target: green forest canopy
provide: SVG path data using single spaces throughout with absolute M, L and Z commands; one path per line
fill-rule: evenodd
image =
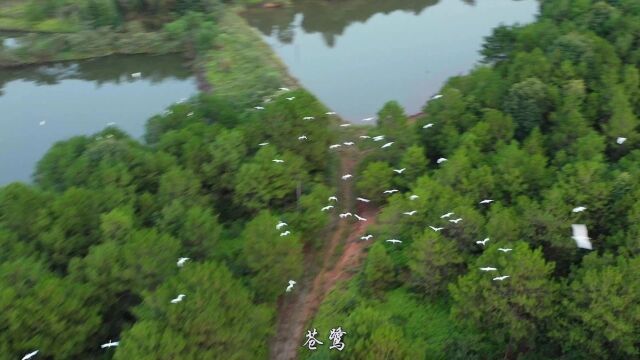
M 425 116 L 412 123 L 394 101 L 384 105 L 372 135 L 384 134 L 396 144 L 385 151 L 372 151 L 356 175 L 358 195 L 373 199 L 382 209 L 373 232 L 375 242 L 361 271 L 328 295 L 311 325 L 325 338 L 331 328 L 342 326 L 346 348 L 340 353 L 321 346 L 315 353 L 300 347 L 301 358 L 395 359 L 412 358 L 471 359 L 498 358 L 627 359 L 640 357 L 640 181 L 638 118 L 640 114 L 640 4 L 636 1 L 557 0 L 543 2 L 539 21 L 525 27 L 498 27 L 483 48 L 486 65 L 449 81 L 442 90 L 443 97 L 425 105 Z M 243 110 L 224 98 L 202 95 L 149 120 L 144 144 L 111 127 L 93 136 L 78 136 L 54 145 L 37 166 L 33 186 L 17 183 L 0 188 L 0 359 L 16 359 L 37 348 L 43 358 L 190 359 L 227 359 L 266 358 L 273 333 L 276 303 L 291 276 L 303 272 L 302 247 L 319 245 L 318 234 L 331 223 L 329 215 L 318 216 L 319 209 L 334 190 L 335 155 L 327 149 L 339 137 L 323 106 L 307 92 L 276 94 L 264 111 Z M 570 236 L 571 223 L 587 223 L 595 250 L 578 250 Z M 274 225 L 281 220 L 289 222 L 293 237 L 280 237 Z M 493 274 L 477 270 L 492 265 L 509 278 L 501 282 L 492 281 Z M 439 217 L 449 211 L 464 219 L 455 225 Z M 98 348 L 110 339 L 122 341 L 114 351 Z M 391 196 L 379 196 L 382 185 L 402 190 Z M 168 303 L 179 293 L 188 294 L 181 307 Z M 183 255 L 193 260 L 181 269 L 174 262 Z M 302 146 L 295 138 L 302 133 L 315 140 Z M 383 242 L 390 237 L 404 240 L 399 246 Z M 408 167 L 403 175 L 391 174 L 390 169 Z M 273 166 L 275 157 L 285 160 L 286 167 Z M 428 229 L 428 225 L 446 227 L 438 233 Z M 364 150 L 375 146 L 363 140 L 359 145 Z M 587 206 L 584 212 L 572 213 L 572 207 Z M 496 200 L 488 206 L 478 203 L 487 198 Z M 484 248 L 474 242 L 490 237 Z M 514 249 L 506 254 L 497 250 L 500 246 Z M 402 216 L 408 210 L 418 210 L 415 216 Z M 311 113 L 315 121 L 300 121 Z

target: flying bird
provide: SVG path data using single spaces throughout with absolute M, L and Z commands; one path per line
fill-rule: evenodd
M 433 96 L 432 95 L 431 100 L 435 100 L 443 97 L 443 95 L 441 94 L 437 94 Z
M 261 146 L 265 146 L 269 144 L 268 142 L 264 142 L 257 145 Z
M 478 204 L 489 204 L 495 200 L 489 199 L 485 199 L 483 200 Z
M 337 148 L 341 146 L 341 144 L 332 144 L 334 145 L 330 145 L 329 148 L 329 149 L 333 149 Z
M 330 196 L 328 199 L 328 201 L 335 201 L 337 202 L 338 200 L 336 196 Z
M 324 114 L 329 115 L 336 115 L 336 112 L 327 112 Z
M 185 263 L 189 260 L 191 259 L 187 257 L 180 257 L 177 262 L 177 266 L 179 267 L 183 267 Z
M 368 117 L 361 120 L 365 122 L 370 121 L 375 119 L 375 117 Z
M 445 158 L 439 158 L 438 160 L 437 158 L 437 163 L 439 164 L 444 162 L 448 160 Z
M 110 340 L 109 342 L 101 345 L 101 348 L 117 347 L 119 345 L 119 341 L 116 341 L 114 342 Z
M 619 137 L 616 139 L 616 143 L 618 144 L 622 144 L 628 139 L 624 137 Z
M 577 213 L 581 212 L 587 209 L 587 208 L 583 206 L 578 206 L 580 207 L 576 207 L 572 209 L 572 212 Z
M 389 189 L 391 190 L 386 190 L 382 193 L 386 194 L 390 194 L 400 191 L 397 189 Z
M 259 110 L 264 110 L 264 107 L 260 106 L 255 106 L 254 109 Z
M 416 212 L 417 214 L 417 210 L 412 210 L 414 211 L 404 212 L 403 213 L 404 215 L 413 216 Z
M 286 289 L 286 292 L 290 292 L 293 288 L 293 287 L 296 283 L 297 282 L 293 280 L 289 280 L 289 284 Z
M 580 248 L 592 250 L 592 245 L 588 236 L 586 225 L 582 224 L 572 224 L 572 233 L 573 233 L 572 237 L 576 242 L 577 246 Z
M 400 174 L 406 170 L 406 168 L 401 168 L 403 169 L 393 169 L 393 171 L 399 174 Z
M 488 241 L 490 241 L 490 238 L 485 238 L 484 240 L 480 241 L 476 241 L 476 245 L 477 244 L 484 246 L 485 246 Z
M 273 159 L 272 161 L 276 163 L 282 163 L 285 161 L 281 159 Z
M 346 174 L 341 177 L 343 178 L 341 179 L 346 180 L 352 177 L 352 175 L 350 174 Z
M 421 128 L 426 129 L 432 127 L 434 124 L 433 123 L 429 123 L 425 125 Z
M 381 146 L 381 148 L 386 148 L 391 146 L 394 142 L 390 142 L 388 143 L 387 143 Z
M 455 214 L 453 212 L 449 212 L 445 214 L 440 217 L 441 218 L 447 218 Z
M 381 135 L 373 137 L 373 141 L 377 141 L 375 142 L 383 140 L 385 136 L 384 135 Z
M 368 240 L 372 238 L 374 236 L 370 234 L 369 234 L 365 236 L 361 236 L 361 238 L 359 239 L 364 240 Z
M 109 126 L 114 126 L 117 124 L 114 122 L 110 122 L 105 125 Z
M 312 120 L 316 118 L 312 116 L 307 116 L 302 118 L 304 119 L 302 120 Z
M 356 214 L 354 214 L 354 217 L 356 217 L 358 221 L 367 221 L 367 219 L 360 216 Z
M 512 251 L 512 249 L 510 248 L 498 248 L 499 251 L 506 253 L 510 251 Z
M 370 136 L 366 135 L 360 135 L 359 137 L 362 139 L 367 139 L 371 138 Z
M 280 237 L 290 235 L 291 232 L 288 230 L 286 231 L 285 231 L 281 233 L 280 232 Z
M 142 72 L 138 72 L 130 74 L 131 77 L 134 78 L 140 78 L 142 74 L 140 73 Z
M 437 232 L 438 232 L 442 230 L 443 229 L 445 228 L 443 227 L 436 227 L 430 226 L 428 227 Z
M 40 121 L 39 124 L 40 126 L 44 126 L 46 123 L 46 121 Z
M 173 304 L 175 304 L 181 302 L 186 295 L 184 294 L 179 294 L 176 298 L 171 300 L 170 302 Z
M 354 142 L 344 142 L 343 144 L 347 146 L 351 146 L 355 144 Z
M 287 97 L 286 99 L 290 101 L 294 100 L 296 98 L 294 97 Z
M 29 353 L 23 356 L 21 360 L 27 360 L 35 356 L 39 351 L 40 350 L 36 350 L 34 351 Z
M 463 220 L 462 219 L 462 218 L 459 218 L 455 219 L 449 220 L 450 222 L 458 224 L 457 223 Z
M 402 241 L 401 240 L 393 239 L 388 239 L 390 240 L 385 240 L 386 242 L 395 243 L 402 243 Z
M 345 124 L 341 124 L 340 127 L 347 127 L 352 125 L 349 123 L 343 123 Z
M 492 279 L 495 281 L 501 281 L 506 280 L 504 279 L 511 277 L 507 275 L 503 276 L 495 277 Z
M 288 224 L 284 222 L 281 221 L 280 220 L 276 226 L 276 229 L 279 230 L 284 227 L 287 226 L 288 226 Z
M 419 198 L 419 196 L 417 195 L 412 195 L 408 198 L 411 200 L 414 200 Z
M 306 135 L 301 135 L 303 136 L 299 136 L 298 139 L 299 140 L 306 140 L 308 139 Z
M 345 218 L 349 216 L 352 216 L 352 213 L 348 212 L 344 213 L 339 214 L 340 219 L 341 218 Z
M 290 91 L 290 89 L 285 87 L 280 87 L 279 90 L 284 91 Z
M 480 270 L 483 271 L 497 271 L 497 268 L 491 267 L 481 267 Z
M 326 211 L 331 209 L 335 206 L 332 205 L 328 205 L 330 206 L 326 206 L 321 209 L 321 211 Z
M 357 197 L 356 200 L 359 201 L 367 203 L 371 201 L 370 200 L 365 198 L 359 197 Z

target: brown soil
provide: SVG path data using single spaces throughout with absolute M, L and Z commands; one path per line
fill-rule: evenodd
M 314 277 L 309 277 L 305 284 L 299 284 L 297 295 L 281 297 L 279 305 L 276 334 L 271 344 L 270 359 L 277 360 L 292 360 L 298 358 L 298 349 L 302 346 L 305 327 L 314 316 L 324 298 L 337 282 L 348 279 L 360 265 L 364 256 L 364 250 L 372 241 L 364 241 L 359 238 L 365 234 L 367 227 L 375 222 L 378 210 L 367 204 L 357 203 L 355 212 L 368 221 L 358 221 L 353 218 L 341 219 L 335 228 L 325 249 L 321 268 Z M 355 201 L 353 197 L 353 180 L 341 181 L 339 200 L 334 213 L 337 218 L 338 211 L 353 211 Z M 349 149 L 342 153 L 341 162 L 341 174 L 353 173 L 361 155 L 354 150 Z M 333 265 L 339 243 L 344 243 L 343 252 Z M 305 257 L 316 256 L 311 251 Z M 304 263 L 311 264 L 310 260 Z

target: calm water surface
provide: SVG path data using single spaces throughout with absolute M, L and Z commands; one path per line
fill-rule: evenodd
M 398 100 L 410 115 L 419 112 L 426 100 L 437 92 L 450 76 L 467 73 L 480 59 L 479 51 L 484 37 L 490 35 L 493 28 L 501 24 L 510 25 L 532 23 L 538 12 L 538 2 L 534 0 L 354 0 L 342 1 L 307 0 L 295 2 L 293 7 L 286 9 L 262 9 L 245 13 L 248 22 L 262 33 L 265 40 L 287 65 L 292 75 L 329 107 L 336 111 L 346 119 L 354 122 L 375 114 L 387 100 Z
M 182 98 L 191 96 L 197 92 L 196 81 L 188 69 L 184 67 L 179 56 L 115 56 L 88 61 L 15 69 L 0 69 L 0 186 L 13 181 L 29 181 L 37 162 L 55 142 L 77 135 L 87 135 L 100 131 L 111 122 L 137 139 L 143 135 L 145 121 L 153 115 L 162 112 L 166 107 Z M 141 72 L 141 78 L 131 78 L 130 73 Z M 40 125 L 40 121 L 45 121 L 45 125 Z

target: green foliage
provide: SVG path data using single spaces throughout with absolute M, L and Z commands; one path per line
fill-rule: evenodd
M 299 280 L 303 270 L 302 245 L 298 234 L 295 229 L 291 228 L 291 235 L 281 236 L 281 232 L 286 231 L 289 227 L 277 230 L 276 226 L 278 219 L 267 211 L 263 211 L 246 225 L 242 234 L 242 240 L 244 244 L 244 258 L 246 266 L 252 273 L 252 286 L 259 298 L 268 301 L 273 301 L 284 291 L 289 280 Z
M 470 268 L 468 273 L 459 279 L 455 285 L 449 286 L 453 300 L 452 316 L 486 332 L 485 341 L 487 341 L 506 346 L 512 350 L 522 344 L 532 344 L 537 335 L 542 333 L 541 324 L 554 317 L 558 287 L 550 278 L 554 264 L 545 262 L 540 250 L 530 250 L 527 244 L 519 242 L 512 246 L 513 251 L 506 254 L 497 251 L 497 246 L 489 246 Z M 497 272 L 480 272 L 479 267 L 497 267 Z M 503 281 L 491 281 L 498 274 L 511 276 Z
M 362 173 L 356 185 L 358 191 L 362 193 L 364 197 L 365 197 L 379 203 L 383 202 L 387 195 L 383 192 L 391 188 L 393 173 L 392 168 L 385 162 L 378 162 L 369 163 Z
M 366 264 L 363 271 L 364 279 L 364 284 L 368 291 L 379 296 L 395 281 L 395 272 L 392 261 L 385 249 L 385 245 L 381 242 L 376 242 L 370 249 L 367 258 Z
M 136 314 L 143 319 L 122 334 L 121 344 L 117 349 L 114 359 L 200 359 L 204 357 L 210 359 L 243 359 L 255 357 L 262 358 L 267 354 L 267 337 L 271 334 L 270 313 L 266 307 L 251 303 L 252 296 L 230 272 L 224 265 L 208 262 L 188 264 L 175 276 L 168 279 L 154 292 L 147 294 L 142 305 L 136 310 Z M 173 304 L 169 302 L 179 294 L 186 294 L 181 303 Z M 242 314 L 243 321 L 238 321 L 237 314 Z

